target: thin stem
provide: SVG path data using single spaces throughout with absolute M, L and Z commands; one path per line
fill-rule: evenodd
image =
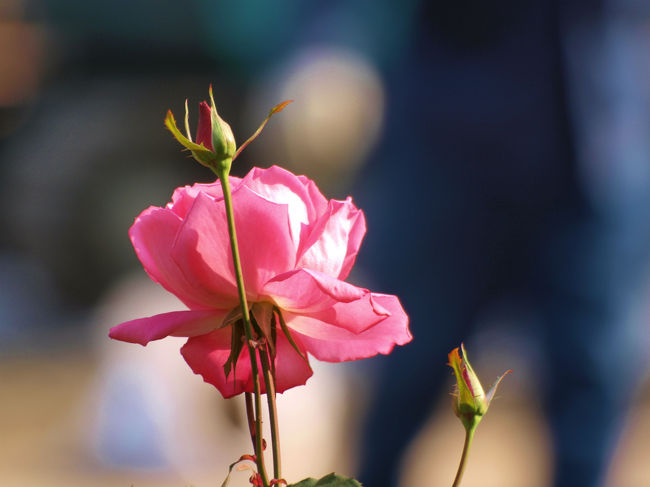
M 255 439 L 255 417 L 254 413 L 253 404 L 252 394 L 248 392 L 245 392 L 245 404 L 246 408 L 247 420 L 253 448 L 255 449 L 256 444 Z
M 464 471 L 466 465 L 469 452 L 472 442 L 475 430 L 475 427 L 471 427 L 466 429 L 465 441 L 460 462 L 456 476 L 454 481 L 452 487 L 459 487 L 461 482 Z
M 270 486 L 264 463 L 263 453 L 261 397 L 261 392 L 258 367 L 255 350 L 252 344 L 253 334 L 245 291 L 236 233 L 231 191 L 227 169 L 217 169 L 216 173 L 221 183 L 224 197 L 234 268 L 236 277 L 239 297 L 241 307 L 247 346 L 249 353 L 254 386 L 255 408 L 255 452 L 258 471 L 265 487 Z
M 273 457 L 274 479 L 281 479 L 281 458 L 277 410 L 276 399 L 275 382 L 271 368 L 269 358 L 268 351 L 260 348 L 259 352 L 261 360 L 264 376 L 270 421 L 272 446 L 273 452 Z

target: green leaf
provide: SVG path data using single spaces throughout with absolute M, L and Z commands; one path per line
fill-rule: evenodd
M 295 484 L 292 484 L 287 487 L 313 487 L 316 485 L 317 479 L 311 478 L 307 478 Z
M 312 478 L 308 478 L 287 487 L 363 487 L 356 479 L 340 476 L 334 473 L 331 473 L 318 480 Z

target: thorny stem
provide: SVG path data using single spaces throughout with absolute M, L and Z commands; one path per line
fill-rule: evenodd
M 249 353 L 254 386 L 255 426 L 255 451 L 257 468 L 262 480 L 264 487 L 270 487 L 265 467 L 263 454 L 261 392 L 258 366 L 255 349 L 253 345 L 253 333 L 244 285 L 236 233 L 231 191 L 227 169 L 218 167 L 215 171 L 220 181 L 223 191 L 234 267 L 237 283 L 239 297 L 242 313 L 246 343 Z
M 276 400 L 275 382 L 269 358 L 268 349 L 262 347 L 259 352 L 264 375 L 270 420 L 273 457 L 274 479 L 281 479 L 281 458 L 277 411 Z
M 458 470 L 454 481 L 452 487 L 459 487 L 461 482 L 464 471 L 466 465 L 469 452 L 472 442 L 474 434 L 476 427 L 474 426 L 466 429 L 465 441 Z

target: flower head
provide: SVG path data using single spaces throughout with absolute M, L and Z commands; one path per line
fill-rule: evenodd
M 503 377 L 511 371 L 507 371 L 497 379 L 486 395 L 478 378 L 474 372 L 469 361 L 463 344 L 461 344 L 462 358 L 458 348 L 453 349 L 448 356 L 449 361 L 448 365 L 452 367 L 457 381 L 457 390 L 454 395 L 453 407 L 455 413 L 461 420 L 466 429 L 475 427 L 487 411 L 490 404 Z
M 374 293 L 345 282 L 354 262 L 366 229 L 364 216 L 349 197 L 346 201 L 327 200 L 311 180 L 275 166 L 267 169 L 255 168 L 242 179 L 230 177 L 235 218 L 245 287 L 257 339 L 271 348 L 278 392 L 303 384 L 313 374 L 308 362 L 309 354 L 320 360 L 335 362 L 359 359 L 390 352 L 395 345 L 410 342 L 408 318 L 396 296 Z M 150 277 L 178 297 L 189 309 L 126 322 L 111 329 L 111 338 L 142 344 L 168 336 L 189 337 L 181 352 L 193 371 L 218 388 L 226 398 L 253 389 L 249 355 L 241 345 L 241 312 L 232 260 L 221 185 L 217 182 L 178 188 L 165 208 L 150 207 L 138 217 L 129 232 L 135 251 Z

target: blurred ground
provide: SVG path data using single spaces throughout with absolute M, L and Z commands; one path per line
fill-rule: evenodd
M 228 455 L 216 456 L 213 465 L 150 470 L 119 470 L 102 466 L 88 445 L 88 398 L 95 385 L 100 368 L 98 356 L 90 353 L 64 353 L 17 359 L 4 358 L 0 365 L 0 383 L 2 387 L 0 406 L 0 475 L 2 485 L 17 487 L 135 486 L 142 487 L 220 486 L 229 462 Z M 524 397 L 512 397 L 513 390 L 506 383 L 501 394 L 480 426 L 463 486 L 502 487 L 542 487 L 548 485 L 549 474 L 548 443 L 541 416 Z M 333 468 L 352 475 L 349 445 L 355 443 L 343 433 L 353 431 L 342 407 L 324 423 L 314 420 L 309 403 L 293 403 L 291 417 L 285 414 L 281 427 L 284 432 L 286 477 L 295 480 L 303 471 L 300 455 L 305 456 L 310 474 L 324 474 Z M 450 486 L 462 446 L 462 429 L 445 398 L 413 448 L 405 469 L 405 487 Z M 641 487 L 650 485 L 650 465 L 647 461 L 647 440 L 650 436 L 650 390 L 646 385 L 631 415 L 611 473 L 609 487 Z M 246 435 L 242 429 L 238 438 L 215 427 L 216 420 L 227 403 L 187 370 L 187 378 L 214 395 L 214 418 L 208 418 L 210 408 L 185 411 L 190 416 L 198 414 L 206 418 L 205 427 L 211 437 L 201 439 L 228 450 L 232 461 L 241 453 L 234 450 Z M 231 486 L 246 485 L 247 473 L 236 473 Z M 192 406 L 192 398 L 178 397 L 179 408 Z M 332 434 L 323 438 L 321 433 L 329 429 Z M 352 395 L 347 397 L 353 403 L 358 403 Z M 326 369 L 322 376 L 329 375 L 332 369 Z M 237 408 L 242 405 L 235 399 Z

